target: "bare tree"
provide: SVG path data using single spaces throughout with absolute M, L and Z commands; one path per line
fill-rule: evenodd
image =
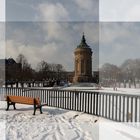
M 42 62 L 39 62 L 37 66 L 38 76 L 40 80 L 46 79 L 50 79 L 49 78 L 50 67 L 48 63 L 44 61 L 40 61 Z
M 133 59 L 129 59 L 127 60 L 121 65 L 121 69 L 123 73 L 125 79 L 128 81 L 130 80 L 131 82 L 135 82 L 136 78 L 138 81 L 140 78 L 140 59 L 136 59 L 132 60 Z
M 50 64 L 44 61 L 42 61 L 38 63 L 37 68 L 38 76 L 40 80 L 45 79 L 55 80 L 59 80 L 63 78 L 64 76 L 64 74 L 67 75 L 65 74 L 63 66 L 60 64 L 53 64 L 55 63 Z
M 22 68 L 21 72 L 19 74 L 19 79 L 22 80 L 31 80 L 33 77 L 33 69 L 32 69 L 30 64 L 28 62 L 26 58 L 23 54 L 19 54 L 16 60 L 17 62 L 17 63 L 21 64 L 21 68 Z
M 120 68 L 115 65 L 107 63 L 105 63 L 100 69 L 100 82 L 102 82 L 106 84 L 107 85 L 111 85 L 115 80 L 115 82 L 120 80 L 121 75 L 121 71 Z

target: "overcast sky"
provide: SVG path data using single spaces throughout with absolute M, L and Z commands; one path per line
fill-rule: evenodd
M 99 19 L 99 14 L 98 16 L 99 10 L 99 1 L 97 0 L 85 0 L 83 3 L 83 0 L 7 0 L 6 3 L 6 20 L 9 21 L 98 21 Z
M 98 64 L 98 57 L 99 52 L 98 50 L 99 46 L 98 42 L 99 42 L 98 23 L 88 22 L 35 22 L 8 22 L 6 25 L 6 56 L 16 58 L 19 54 L 20 53 L 24 54 L 32 65 L 34 68 L 37 64 L 37 63 L 43 60 L 47 61 L 49 63 L 58 63 L 63 64 L 66 70 L 73 70 L 74 68 L 74 51 L 76 47 L 80 44 L 83 33 L 84 32 L 87 42 L 87 43 L 91 48 L 93 52 L 93 58 L 94 68 L 97 68 Z
M 101 22 L 100 25 L 100 34 L 99 41 L 100 43 L 99 48 L 100 52 L 99 56 L 100 61 L 100 65 L 104 64 L 106 62 L 119 65 L 123 63 L 123 61 L 127 59 L 131 59 L 140 58 L 140 38 L 139 40 L 140 32 L 140 23 L 138 22 L 133 22 L 135 23 L 129 22 Z
M 107 62 L 112 63 L 118 65 L 122 65 L 123 61 L 130 58 L 134 59 L 139 58 L 140 46 L 139 36 L 140 32 L 140 23 L 135 23 L 105 22 L 100 23 L 100 26 L 96 23 L 92 22 L 8 22 L 6 27 L 6 56 L 8 57 L 12 56 L 12 57 L 16 58 L 19 53 L 23 53 L 28 59 L 34 68 L 38 62 L 42 60 L 45 60 L 50 63 L 60 63 L 64 65 L 67 70 L 73 70 L 73 63 L 74 57 L 73 53 L 75 49 L 79 44 L 81 40 L 82 34 L 84 31 L 88 45 L 92 48 L 93 52 L 93 68 L 98 68 L 98 53 L 99 55 L 100 66 L 101 65 Z M 100 34 L 98 32 L 100 27 Z M 100 44 L 97 43 L 100 42 Z
M 0 22 L 0 59 L 3 58 L 5 58 L 5 23 L 4 22 Z
M 87 0 L 83 2 L 83 0 L 0 0 L 0 21 L 4 21 L 5 19 L 5 2 L 6 4 L 6 19 L 9 21 L 44 21 L 53 20 L 76 21 L 96 21 L 100 18 L 100 21 L 140 21 L 140 0 Z
M 140 21 L 140 0 L 99 0 L 99 5 L 100 21 L 112 21 L 119 22 L 117 21 L 125 22 Z
M 64 0 L 6 0 L 6 20 L 10 22 L 6 22 L 6 56 L 16 58 L 19 53 L 23 53 L 27 58 L 34 68 L 38 62 L 43 59 L 51 63 L 60 63 L 64 65 L 67 70 L 73 70 L 73 58 L 74 60 L 73 52 L 77 45 L 80 43 L 82 34 L 84 31 L 87 41 L 88 45 L 92 47 L 93 53 L 93 68 L 97 70 L 98 64 L 98 53 L 99 55 L 100 66 L 106 62 L 107 62 L 119 65 L 125 60 L 129 58 L 139 58 L 140 46 L 139 36 L 140 36 L 140 22 L 125 22 L 128 21 L 140 21 L 140 0 L 100 0 L 100 4 L 98 0 L 87 0 L 83 2 L 83 0 L 72 0 L 68 1 Z M 0 58 L 4 58 L 4 40 L 5 36 L 4 31 L 4 23 L 0 22 Z M 0 8 L 3 2 L 4 4 L 4 0 L 0 0 Z M 2 21 L 4 20 L 4 16 L 0 20 Z M 102 21 L 98 27 L 99 21 Z M 4 8 L 0 9 L 2 11 L 4 11 Z
M 6 20 L 9 21 L 98 21 L 100 18 L 100 21 L 140 21 L 140 0 L 84 0 L 33 0 L 6 0 Z M 0 15 L 0 19 L 4 19 L 5 8 L 4 7 L 5 0 L 0 0 L 0 11 L 1 9 Z

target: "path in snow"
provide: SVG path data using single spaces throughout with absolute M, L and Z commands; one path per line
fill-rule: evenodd
M 134 139 L 135 140 L 139 140 L 140 138 L 140 125 L 139 123 L 135 124 L 139 126 L 139 128 L 132 127 L 131 124 L 116 123 L 105 119 L 101 118 L 98 120 L 99 118 L 92 115 L 89 115 L 81 112 L 71 111 L 56 108 L 50 107 L 43 107 L 43 114 L 39 114 L 39 111 L 37 111 L 35 116 L 32 115 L 33 111 L 33 107 L 31 106 L 18 104 L 16 105 L 17 109 L 17 110 L 10 109 L 10 110 L 6 112 L 5 110 L 6 106 L 6 102 L 2 101 L 0 101 L 0 140 L 5 140 L 5 137 L 2 135 L 6 135 L 6 140 L 111 140 L 109 139 L 118 140 L 130 140 Z M 5 125 L 5 134 L 1 129 L 2 129 L 2 125 Z M 5 123 L 5 119 L 6 121 L 6 126 Z M 4 137 L 3 139 L 1 138 Z
M 32 115 L 33 111 L 32 106 L 24 105 L 19 105 L 18 103 L 17 108 L 19 108 L 15 111 L 12 109 L 8 111 L 3 111 L 5 108 L 4 102 L 2 107 L 0 107 L 0 111 L 1 115 L 0 116 L 0 120 L 6 120 L 6 135 L 7 140 L 58 140 L 93 140 L 95 135 L 94 128 L 95 130 L 95 123 L 94 121 L 98 118 L 91 115 L 88 115 L 83 113 L 58 109 L 50 107 L 44 107 L 43 109 L 44 113 L 43 114 L 39 114 L 38 110 L 35 116 Z

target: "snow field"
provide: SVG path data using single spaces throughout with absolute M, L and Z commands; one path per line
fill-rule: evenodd
M 98 118 L 94 116 L 85 114 L 83 113 L 71 111 L 49 107 L 44 107 L 43 110 L 43 114 L 39 114 L 37 110 L 37 115 L 33 116 L 32 114 L 33 112 L 33 108 L 32 106 L 24 105 L 17 104 L 17 109 L 15 112 L 14 110 L 4 111 L 5 107 L 5 102 L 1 101 L 0 114 L 0 120 L 6 120 L 6 131 L 5 129 L 6 135 L 6 140 L 58 140 L 91 140 L 95 138 L 95 127 L 95 122 Z
M 116 140 L 120 139 L 121 140 L 136 140 L 140 139 L 140 123 L 118 123 L 91 115 L 86 114 L 82 112 L 80 112 L 65 110 L 52 107 L 44 106 L 43 109 L 43 114 L 41 114 L 37 111 L 35 116 L 32 115 L 33 111 L 33 107 L 28 105 L 24 105 L 18 104 L 16 106 L 17 110 L 13 110 L 12 106 L 11 106 L 9 111 L 5 111 L 6 106 L 6 102 L 2 101 L 0 101 L 0 122 L 2 122 L 3 126 L 3 131 L 0 135 L 0 137 L 3 132 L 3 139 L 0 140 L 57 140 L 109 140 L 111 139 Z M 136 126 L 138 127 L 133 127 Z

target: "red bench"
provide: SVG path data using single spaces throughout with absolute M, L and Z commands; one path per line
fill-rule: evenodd
M 9 106 L 12 105 L 13 105 L 14 109 L 16 109 L 15 104 L 17 103 L 22 104 L 33 105 L 34 106 L 34 110 L 33 115 L 35 115 L 36 109 L 40 109 L 40 114 L 42 114 L 42 107 L 41 102 L 39 98 L 26 97 L 22 96 L 13 96 L 9 95 L 11 96 L 6 96 L 7 106 L 6 112 L 7 111 L 9 110 Z

